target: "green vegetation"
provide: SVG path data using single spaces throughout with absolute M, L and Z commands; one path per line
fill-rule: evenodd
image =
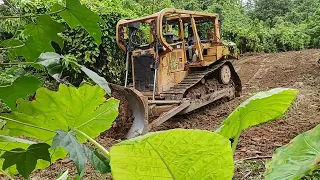
M 267 0 L 249 1 L 244 5 L 234 0 L 219 1 L 199 0 L 163 0 L 159 1 L 149 0 L 109 0 L 68 0 L 64 1 L 52 0 L 19 1 L 15 0 L 6 0 L 0 7 L 0 60 L 1 70 L 0 84 L 1 114 L 0 147 L 1 171 L 8 176 L 19 174 L 26 178 L 35 170 L 45 168 L 58 159 L 65 158 L 67 153 L 76 166 L 79 180 L 85 173 L 85 166 L 88 162 L 101 173 L 111 173 L 115 179 L 134 179 L 158 177 L 170 179 L 179 179 L 203 177 L 210 179 L 232 179 L 234 167 L 233 157 L 241 132 L 249 127 L 273 120 L 283 115 L 297 95 L 297 90 L 280 88 L 258 93 L 243 103 L 227 118 L 216 132 L 197 130 L 173 130 L 151 133 L 116 144 L 108 151 L 94 139 L 110 128 L 118 113 L 119 101 L 111 97 L 108 82 L 123 83 L 124 63 L 124 55 L 115 44 L 115 26 L 119 19 L 127 17 L 135 17 L 147 15 L 168 7 L 219 13 L 223 23 L 223 40 L 230 40 L 236 42 L 241 52 L 256 52 L 261 51 L 270 52 L 294 50 L 320 47 L 320 2 L 316 0 Z M 297 136 L 290 144 L 277 150 L 272 161 L 267 166 L 266 179 L 293 179 L 303 177 L 318 167 L 319 157 L 317 142 L 318 128 Z M 69 179 L 67 171 L 60 174 L 59 179 Z M 85 144 L 88 140 L 92 146 Z M 232 145 L 228 139 L 233 139 Z
M 266 178 L 267 180 L 286 179 L 300 179 L 309 173 L 317 169 L 320 162 L 320 155 L 319 151 L 320 151 L 319 141 L 320 129 L 320 124 L 311 130 L 303 133 L 292 139 L 289 144 L 279 148 L 274 153 L 272 161 L 267 164 Z
M 320 2 L 316 0 L 249 0 L 244 4 L 237 0 L 216 1 L 202 0 L 162 0 L 158 1 L 150 0 L 115 0 L 111 1 L 87 0 L 81 0 L 91 11 L 82 6 L 77 6 L 78 1 L 67 1 L 69 4 L 64 4 L 57 0 L 41 0 L 29 1 L 7 0 L 0 7 L 1 24 L 0 31 L 0 46 L 19 47 L 12 49 L 0 51 L 3 61 L 7 62 L 18 56 L 24 56 L 24 58 L 19 57 L 14 60 L 35 61 L 42 52 L 56 52 L 64 55 L 93 70 L 105 78 L 108 82 L 123 83 L 124 79 L 124 53 L 120 51 L 115 42 L 115 25 L 122 18 L 130 18 L 148 15 L 169 7 L 192 10 L 219 13 L 222 20 L 223 40 L 236 42 L 242 53 L 247 52 L 258 52 L 262 51 L 269 52 L 297 50 L 308 48 L 320 48 L 319 38 L 320 34 Z M 64 77 L 68 76 L 68 81 L 79 85 L 86 76 L 80 72 L 72 70 L 69 72 L 65 72 Z M 2 18 L 6 16 L 21 16 L 27 16 L 23 18 Z M 46 13 L 50 15 L 35 16 Z M 68 14 L 75 18 L 67 18 Z M 85 20 L 90 16 L 90 21 Z M 99 17 L 93 13 L 97 13 Z
M 84 170 L 87 162 L 91 163 L 93 167 L 103 173 L 112 173 L 114 179 L 140 179 L 141 177 L 175 179 L 185 179 L 185 177 L 207 177 L 211 179 L 232 179 L 234 167 L 232 148 L 234 150 L 237 144 L 237 138 L 231 145 L 229 138 L 234 137 L 238 138 L 243 130 L 251 126 L 272 120 L 284 114 L 297 94 L 297 90 L 279 88 L 264 92 L 258 93 L 240 105 L 224 122 L 218 133 L 200 130 L 173 130 L 151 133 L 118 143 L 111 148 L 110 153 L 94 140 L 101 132 L 108 130 L 118 114 L 118 101 L 112 98 L 104 99 L 105 92 L 101 87 L 84 84 L 77 88 L 61 84 L 57 92 L 50 91 L 44 88 L 39 88 L 33 100 L 16 99 L 17 110 L 12 109 L 11 113 L 1 114 L 0 118 L 6 122 L 0 133 L 4 134 L 0 140 L 1 158 L 3 158 L 2 169 L 7 170 L 12 174 L 18 173 L 27 178 L 34 169 L 41 169 L 47 167 L 50 162 L 55 162 L 58 158 L 63 158 L 68 154 L 70 159 L 75 163 L 80 179 L 85 174 Z M 17 139 L 22 136 L 31 140 Z M 84 144 L 88 140 L 92 146 Z M 18 161 L 14 161 L 14 157 L 19 156 Z M 278 99 L 283 99 L 280 104 Z M 4 92 L 10 90 L 4 88 Z

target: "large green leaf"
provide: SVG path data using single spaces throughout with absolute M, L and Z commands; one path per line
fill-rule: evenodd
M 17 99 L 22 98 L 26 98 L 28 95 L 33 94 L 35 93 L 38 88 L 39 88 L 41 83 L 36 77 L 30 76 L 23 76 L 19 77 L 14 81 L 12 85 L 8 86 L 0 86 L 0 99 L 9 107 L 13 110 L 16 109 L 16 103 Z
M 63 57 L 56 53 L 52 52 L 45 52 L 47 53 L 42 53 L 38 59 L 38 61 L 37 63 L 45 67 L 46 67 L 48 74 L 52 76 L 52 77 L 58 81 L 60 81 L 60 77 L 63 71 L 63 66 L 61 60 Z
M 91 79 L 102 88 L 104 89 L 106 93 L 111 94 L 111 90 L 108 83 L 105 78 L 100 76 L 96 73 L 93 71 L 89 69 L 84 66 L 79 65 L 80 69 Z
M 183 130 L 177 129 L 161 132 L 149 133 L 149 134 L 122 142 L 112 147 L 110 151 L 110 162 L 112 175 L 115 180 L 156 179 L 173 179 L 177 180 L 198 179 L 208 179 L 231 180 L 232 178 L 234 169 L 232 152 L 229 140 L 218 134 L 213 132 L 198 130 Z
M 8 121 L 4 129 L 9 129 L 9 135 L 18 136 L 23 135 L 45 141 L 52 140 L 55 135 L 54 132 L 47 131 L 32 127 L 28 127 L 18 122 L 27 123 L 39 127 L 53 131 L 60 130 L 69 131 L 69 129 L 77 129 L 85 133 L 89 136 L 95 138 L 102 132 L 109 128 L 118 114 L 118 109 L 119 101 L 113 98 L 106 100 L 104 96 L 105 92 L 98 86 L 93 86 L 85 84 L 79 88 L 71 87 L 61 84 L 60 84 L 58 92 L 51 91 L 45 88 L 39 88 L 36 93 L 35 100 L 31 101 L 20 99 L 17 102 L 17 110 L 7 115 L 9 117 L 18 121 L 19 122 Z
M 84 169 L 86 165 L 87 159 L 86 151 L 84 147 L 86 147 L 84 145 L 79 142 L 73 133 L 74 132 L 67 132 L 59 130 L 58 129 L 57 134 L 54 138 L 52 144 L 52 148 L 55 148 L 59 146 L 64 148 L 68 152 L 69 156 L 70 159 L 75 163 L 77 170 L 81 177 L 84 173 Z
M 2 135 L 0 135 L 0 142 L 11 142 L 16 143 L 31 144 L 29 145 L 35 144 L 35 142 L 28 140 L 14 137 Z
M 8 131 L 8 136 L 21 136 L 21 135 L 41 140 L 50 144 L 56 134 L 55 131 L 60 130 L 69 131 L 69 129 L 77 129 L 85 133 L 89 136 L 93 138 L 97 137 L 102 132 L 108 129 L 118 114 L 118 108 L 119 102 L 113 98 L 106 100 L 104 90 L 97 86 L 92 86 L 85 84 L 79 88 L 71 87 L 61 84 L 57 92 L 50 91 L 44 88 L 38 88 L 34 101 L 29 101 L 21 99 L 17 100 L 17 110 L 9 114 L 2 114 L 8 118 L 14 119 L 16 121 L 8 120 L 7 118 L 7 124 L 3 129 Z M 62 158 L 67 154 L 61 150 L 55 150 L 52 156 L 52 161 Z M 49 164 L 41 161 L 40 164 L 37 168 L 43 168 L 48 166 Z M 29 124 L 33 126 L 27 126 L 24 124 Z M 84 143 L 84 138 L 80 140 Z
M 108 83 L 105 78 L 98 75 L 98 74 L 91 70 L 81 65 L 66 58 L 65 57 L 53 52 L 49 52 L 45 53 L 42 53 L 39 58 L 38 63 L 46 67 L 50 75 L 57 80 L 60 81 L 60 75 L 63 71 L 62 60 L 66 61 L 71 64 L 78 67 L 79 68 L 91 79 L 102 88 L 104 89 L 106 93 L 111 94 L 111 90 Z
M 71 131 L 67 132 L 59 130 L 58 130 L 56 135 L 53 140 L 52 144 L 52 148 L 55 148 L 59 146 L 62 147 L 68 151 L 69 157 L 75 164 L 77 168 L 78 172 L 78 174 L 82 177 L 84 173 L 84 169 L 86 164 L 89 159 L 91 164 L 96 170 L 98 170 L 102 173 L 106 173 L 110 172 L 110 170 L 109 161 L 103 156 L 93 149 L 90 148 L 85 145 L 80 143 L 73 132 Z
M 36 23 L 29 24 L 25 27 L 24 34 L 27 35 L 32 35 L 33 39 L 37 42 L 42 42 L 51 45 L 51 41 L 53 41 L 57 43 L 62 49 L 63 45 L 63 41 L 58 35 L 58 33 L 63 32 L 65 29 L 63 25 L 53 20 L 50 16 L 46 15 L 42 15 L 37 18 Z
M 283 115 L 297 95 L 298 91 L 294 89 L 280 88 L 276 88 L 271 90 L 263 92 L 260 92 L 256 94 L 242 103 L 229 115 L 227 119 L 223 121 L 223 125 L 218 131 L 219 133 L 227 138 L 233 138 L 243 130 L 249 127 L 263 123 L 277 118 Z
M 266 169 L 266 180 L 298 180 L 317 168 L 320 162 L 320 125 L 311 130 L 303 133 L 292 139 L 290 143 L 284 146 L 277 149 L 274 154 L 271 162 L 267 163 Z
M 42 52 L 53 52 L 54 50 L 54 48 L 49 44 L 45 43 L 42 41 L 36 41 L 31 37 L 24 43 L 20 42 L 22 41 L 16 40 L 6 40 L 1 42 L 0 45 L 0 46 L 9 47 L 17 47 L 15 48 L 10 48 L 8 52 L 9 53 L 8 57 L 10 60 L 14 60 L 15 58 L 20 56 L 24 57 L 27 62 L 35 62 Z
M 80 1 L 78 0 L 66 0 L 66 7 L 64 7 L 58 4 L 55 4 L 52 8 L 51 12 L 58 11 L 64 9 L 63 11 L 58 14 L 67 22 L 67 24 L 72 28 L 74 28 L 80 25 L 81 26 L 94 38 L 97 44 L 101 44 L 101 38 L 102 34 L 98 23 L 104 23 L 104 21 L 96 14 L 90 10 L 84 5 L 81 5 Z
M 89 160 L 93 168 L 99 171 L 100 171 L 101 174 L 105 174 L 111 172 L 111 168 L 109 164 L 109 160 L 101 154 L 95 150 L 92 149 L 88 147 L 86 147 L 86 151 L 87 157 Z
M 1 158 L 5 158 L 2 168 L 4 170 L 11 166 L 16 165 L 18 171 L 23 177 L 27 179 L 31 172 L 35 169 L 37 162 L 38 159 L 42 159 L 50 162 L 51 156 L 50 158 L 50 154 L 48 150 L 51 146 L 45 143 L 37 143 L 39 144 L 34 144 L 30 145 L 27 149 L 20 148 L 16 148 L 6 152 L 1 155 Z

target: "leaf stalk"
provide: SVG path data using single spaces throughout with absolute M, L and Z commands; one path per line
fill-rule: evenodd
M 66 10 L 66 6 L 65 8 L 52 12 L 43 14 L 32 14 L 26 15 L 10 16 L 0 16 L 0 19 L 4 19 L 15 18 L 22 18 L 31 17 L 35 17 L 43 15 L 51 15 L 59 13 L 65 10 Z
M 53 130 L 52 130 L 45 128 L 37 126 L 27 123 L 22 122 L 9 118 L 2 116 L 0 116 L 0 120 L 1 119 L 8 121 L 14 122 L 18 124 L 20 124 L 31 127 L 39 129 L 50 132 L 57 133 Z
M 109 159 L 110 159 L 110 154 L 108 150 L 107 150 L 101 145 L 92 138 L 83 132 L 77 129 L 74 129 L 72 130 L 80 134 L 86 138 L 88 140 L 101 151 L 102 154 Z

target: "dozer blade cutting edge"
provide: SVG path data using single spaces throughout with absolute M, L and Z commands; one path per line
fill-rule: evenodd
M 123 96 L 124 96 L 130 105 L 134 119 L 131 127 L 129 131 L 126 136 L 127 140 L 128 139 L 144 134 L 148 132 L 148 101 L 147 97 L 145 97 L 138 91 L 134 89 L 130 88 L 128 88 L 113 84 L 109 84 L 110 87 L 113 93 L 115 91 Z
M 113 93 L 116 92 L 126 99 L 130 105 L 132 111 L 133 121 L 132 125 L 126 136 L 127 140 L 128 139 L 147 133 L 151 129 L 158 126 L 169 119 L 178 114 L 184 114 L 192 111 L 208 104 L 224 97 L 234 97 L 234 90 L 231 88 L 224 89 L 211 94 L 207 95 L 205 99 L 201 100 L 192 100 L 188 98 L 184 98 L 178 101 L 172 100 L 150 100 L 140 92 L 132 88 L 128 88 L 113 84 L 110 84 L 110 87 Z M 152 110 L 159 111 L 160 113 L 156 119 L 149 123 L 149 112 L 153 113 Z M 156 104 L 170 104 L 172 105 L 169 109 L 165 110 L 154 108 L 160 106 L 152 106 Z
M 128 139 L 147 133 L 152 127 L 155 127 L 159 125 L 172 117 L 185 109 L 190 105 L 190 101 L 188 100 L 184 100 L 180 105 L 175 107 L 168 111 L 163 113 L 154 121 L 156 123 L 151 123 L 149 127 L 148 116 L 149 108 L 148 99 L 147 97 L 142 95 L 142 93 L 132 88 L 128 88 L 121 86 L 113 84 L 109 84 L 110 87 L 113 93 L 115 91 L 126 99 L 130 105 L 132 112 L 133 117 L 134 119 L 131 127 L 129 131 L 126 136 L 127 140 Z

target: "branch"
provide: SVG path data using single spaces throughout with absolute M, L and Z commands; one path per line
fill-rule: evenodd
M 23 45 L 14 46 L 10 47 L 0 48 L 0 50 L 14 49 L 19 48 L 25 46 L 25 44 L 21 44 Z
M 52 12 L 43 14 L 32 14 L 28 15 L 14 16 L 0 16 L 0 19 L 4 19 L 15 18 L 22 18 L 31 17 L 35 17 L 43 15 L 51 15 L 59 13 L 67 9 L 65 8 L 67 7 L 64 8 L 57 11 Z
M 26 65 L 35 64 L 35 62 L 15 62 L 11 63 L 0 63 L 0 66 L 4 66 L 19 65 Z
M 238 160 L 235 161 L 235 163 L 249 160 L 258 159 L 270 159 L 273 157 L 271 156 L 257 156 L 253 157 L 250 157 Z

